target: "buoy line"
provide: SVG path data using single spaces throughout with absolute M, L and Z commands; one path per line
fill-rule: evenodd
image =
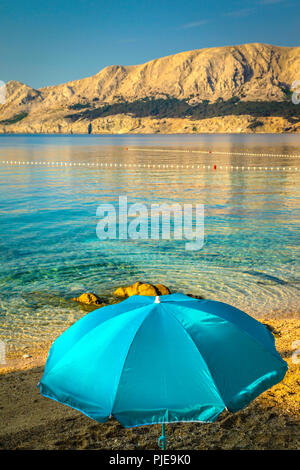
M 269 157 L 278 157 L 283 158 L 281 157 L 292 158 L 300 158 L 300 155 L 286 154 L 279 154 L 257 153 L 235 152 L 212 151 L 206 150 L 191 150 L 185 149 L 187 150 L 181 149 L 157 149 L 153 148 L 149 149 L 135 148 L 125 148 L 130 151 L 149 152 L 158 152 L 189 153 L 197 153 L 211 155 L 215 154 L 222 155 L 227 155 L 246 156 Z
M 20 166 L 24 165 L 50 167 L 59 167 L 63 168 L 70 167 L 76 167 L 81 166 L 97 168 L 135 168 L 133 169 L 141 168 L 164 169 L 212 169 L 215 171 L 219 169 L 232 171 L 236 170 L 249 171 L 299 171 L 298 167 L 281 167 L 275 166 L 269 167 L 265 166 L 231 165 L 221 165 L 213 163 L 209 165 L 205 164 L 170 164 L 136 163 L 119 163 L 111 162 L 113 163 L 101 162 L 74 162 L 52 161 L 24 161 L 2 160 L 0 163 L 10 165 L 15 165 Z

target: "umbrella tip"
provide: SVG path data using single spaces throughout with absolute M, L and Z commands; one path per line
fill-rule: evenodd
M 154 304 L 155 303 L 160 303 L 160 296 L 156 296 Z

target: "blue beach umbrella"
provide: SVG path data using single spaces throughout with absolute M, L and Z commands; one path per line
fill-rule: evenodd
M 243 408 L 265 390 L 282 380 L 287 370 L 287 365 L 276 351 L 274 337 L 264 325 L 241 311 L 224 303 L 208 300 L 198 300 L 178 293 L 159 297 L 133 296 L 120 303 L 98 309 L 80 319 L 62 334 L 52 345 L 40 384 L 40 390 L 43 395 L 75 408 L 98 422 L 103 423 L 113 416 L 125 427 L 162 423 L 161 448 L 165 448 L 164 423 L 200 421 L 213 423 L 224 409 L 235 412 Z

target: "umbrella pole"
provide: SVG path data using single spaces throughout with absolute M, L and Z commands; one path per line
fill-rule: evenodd
M 162 434 L 158 440 L 158 444 L 159 446 L 162 450 L 166 450 L 166 442 L 165 427 L 165 423 L 162 423 Z

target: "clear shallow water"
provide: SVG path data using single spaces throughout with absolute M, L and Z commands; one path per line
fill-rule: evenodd
M 16 348 L 54 338 L 86 312 L 69 298 L 88 290 L 108 297 L 116 287 L 140 280 L 168 285 L 172 290 L 203 295 L 204 297 L 227 302 L 257 317 L 299 315 L 300 284 L 299 265 L 300 203 L 300 158 L 292 155 L 300 155 L 300 136 L 263 135 L 255 136 L 225 135 L 211 136 L 0 136 L 0 160 L 52 161 L 174 165 L 174 168 L 109 167 L 101 168 L 71 166 L 11 165 L 0 163 L 0 337 Z M 129 204 L 140 202 L 149 205 L 153 203 L 205 203 L 205 244 L 202 250 L 193 253 L 185 250 L 185 240 L 99 241 L 96 235 L 96 209 L 100 203 L 111 202 L 117 205 L 119 195 L 127 195 Z M 207 169 L 176 168 L 176 164 L 217 164 L 217 170 Z M 236 156 L 235 152 L 286 154 L 286 157 Z M 185 153 L 181 150 L 229 151 L 229 155 Z M 254 166 L 290 167 L 289 171 L 252 170 Z M 225 166 L 250 166 L 251 170 L 224 170 Z

